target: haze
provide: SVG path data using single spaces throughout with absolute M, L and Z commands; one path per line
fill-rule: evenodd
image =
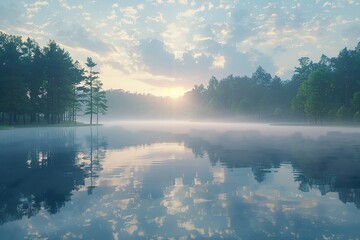
M 0 0 L 0 240 L 43 239 L 239 239 L 249 240 L 278 239 L 359 239 L 360 233 L 360 2 L 355 0 L 317 1 L 165 0 Z

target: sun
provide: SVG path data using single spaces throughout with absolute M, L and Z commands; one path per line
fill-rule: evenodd
M 184 94 L 187 90 L 185 88 L 181 87 L 176 87 L 172 88 L 168 88 L 164 89 L 163 96 L 167 96 L 172 98 L 177 99 L 183 96 Z

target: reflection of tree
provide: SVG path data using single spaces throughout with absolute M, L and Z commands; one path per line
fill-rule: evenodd
M 24 216 L 30 217 L 36 215 L 42 208 L 53 214 L 59 211 L 60 208 L 65 205 L 65 202 L 70 200 L 71 192 L 77 189 L 84 184 L 86 173 L 82 167 L 78 164 L 78 146 L 75 142 L 75 129 L 57 129 L 48 131 L 34 130 L 29 130 L 29 135 L 24 138 L 9 138 L 6 134 L 0 144 L 0 157 L 1 161 L 0 176 L 0 224 L 22 218 Z
M 89 156 L 85 156 L 87 157 L 85 158 L 89 160 L 89 163 L 85 168 L 89 174 L 90 181 L 90 185 L 86 188 L 88 189 L 88 194 L 91 195 L 95 187 L 93 184 L 94 179 L 98 178 L 98 174 L 102 169 L 101 162 L 105 157 L 105 153 L 107 145 L 106 139 L 103 137 L 99 139 L 98 125 L 96 128 L 96 133 L 93 133 L 93 127 L 90 128 L 90 135 L 86 137 L 88 147 L 90 151 L 88 153 Z
M 330 133 L 315 141 L 311 140 L 302 142 L 303 148 L 307 150 L 297 149 L 294 154 L 293 166 L 296 170 L 295 180 L 300 183 L 300 190 L 306 190 L 312 188 L 318 188 L 323 195 L 329 192 L 337 192 L 341 201 L 345 203 L 350 202 L 354 203 L 360 209 L 360 179 L 359 175 L 360 169 L 360 142 L 359 134 Z
M 178 136 L 180 137 L 175 139 L 175 136 L 172 134 L 167 132 L 151 131 L 142 131 L 136 132 L 128 131 L 122 128 L 116 127 L 111 127 L 107 128 L 101 128 L 101 135 L 105 136 L 108 143 L 107 147 L 110 149 L 123 149 L 129 147 L 143 146 L 145 145 L 164 142 L 168 142 L 181 141 L 184 136 Z
M 281 162 L 285 160 L 288 156 L 277 149 L 274 149 L 272 145 L 258 136 L 253 134 L 254 133 L 241 132 L 238 138 L 234 139 L 231 133 L 227 133 L 219 136 L 219 142 L 214 145 L 200 138 L 189 138 L 185 141 L 185 145 L 191 148 L 195 156 L 202 156 L 206 153 L 208 156 L 210 161 L 214 166 L 218 161 L 230 168 L 251 168 L 254 174 L 255 179 L 259 182 L 264 181 L 266 173 L 268 173 L 270 169 L 280 167 Z
M 323 195 L 329 192 L 337 192 L 341 201 L 345 203 L 352 202 L 360 209 L 360 179 L 359 175 L 360 169 L 360 134 L 330 133 L 317 139 L 306 138 L 298 134 L 290 136 L 262 136 L 258 133 L 250 132 L 229 132 L 210 137 L 206 132 L 200 133 L 203 138 L 195 137 L 187 137 L 185 140 L 185 145 L 191 148 L 195 156 L 202 156 L 207 153 L 210 161 L 213 165 L 219 162 L 230 168 L 251 168 L 254 174 L 254 178 L 259 182 L 264 181 L 267 173 L 275 168 L 279 168 L 282 164 L 291 163 L 294 169 L 295 181 L 299 182 L 299 190 L 306 192 L 314 188 L 318 189 Z

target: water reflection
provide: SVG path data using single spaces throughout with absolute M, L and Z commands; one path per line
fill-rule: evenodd
M 77 190 L 80 186 L 84 185 L 84 180 L 87 176 L 82 165 L 77 164 L 78 145 L 75 142 L 75 132 L 72 128 L 71 130 L 44 131 L 31 131 L 31 138 L 24 133 L 20 133 L 24 138 L 15 136 L 15 133 L 2 134 L 0 152 L 1 165 L 0 172 L 0 224 L 10 221 L 20 219 L 25 216 L 29 218 L 37 214 L 42 209 L 46 209 L 49 213 L 54 214 L 70 200 L 73 190 Z
M 299 183 L 299 190 L 306 192 L 313 188 L 319 189 L 322 195 L 324 195 L 329 192 L 337 192 L 339 195 L 339 199 L 345 203 L 349 202 L 354 203 L 360 209 L 360 134 L 335 132 L 328 132 L 327 134 L 316 139 L 303 137 L 300 133 L 296 133 L 289 136 L 265 136 L 256 131 L 246 132 L 229 132 L 221 134 L 214 132 L 197 132 L 193 135 L 203 136 L 203 138 L 188 138 L 184 143 L 191 148 L 196 156 L 208 155 L 210 161 L 213 165 L 220 162 L 229 168 L 251 168 L 255 179 L 260 183 L 264 181 L 267 173 L 270 173 L 272 169 L 278 168 L 283 164 L 291 164 L 294 170 L 294 180 Z M 212 139 L 208 142 L 202 139 Z
M 101 161 L 105 158 L 106 154 L 107 144 L 106 138 L 103 136 L 99 138 L 99 131 L 97 126 L 94 130 L 92 127 L 89 128 L 90 134 L 85 136 L 87 148 L 83 152 L 82 159 L 86 161 L 87 160 L 89 160 L 89 164 L 85 165 L 85 168 L 89 175 L 89 179 L 90 183 L 87 187 L 88 194 L 91 195 L 93 191 L 93 189 L 97 186 L 94 186 L 94 179 L 98 178 L 99 177 L 98 173 L 102 170 Z
M 360 134 L 333 132 L 314 138 L 297 133 L 265 135 L 258 131 L 234 131 L 224 132 L 192 130 L 184 135 L 158 131 L 130 131 L 116 127 L 98 128 L 29 129 L 0 132 L 0 235 L 7 239 L 39 238 L 90 239 L 130 239 L 147 238 L 154 239 L 181 238 L 188 239 L 193 238 L 264 239 L 268 238 L 281 239 L 328 239 L 356 238 L 360 233 L 358 228 L 360 200 Z
M 29 218 L 38 214 L 40 210 L 45 210 L 51 214 L 55 214 L 70 200 L 74 190 L 76 191 L 85 185 L 85 179 L 88 178 L 92 179 L 97 177 L 95 173 L 101 171 L 100 159 L 104 158 L 105 153 L 102 149 L 106 146 L 106 142 L 101 141 L 91 133 L 87 138 L 91 150 L 85 149 L 81 149 L 82 145 L 76 141 L 76 130 L 72 128 L 68 128 L 50 129 L 46 128 L 44 129 L 18 129 L 10 131 L 5 131 L 1 133 L 0 144 L 0 158 L 1 162 L 0 175 L 0 224 L 10 221 L 18 220 L 25 216 Z M 90 185 L 89 188 L 94 187 Z

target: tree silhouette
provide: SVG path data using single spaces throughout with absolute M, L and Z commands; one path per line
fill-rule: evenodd
M 93 62 L 92 58 L 88 57 L 87 60 L 86 65 L 89 69 L 83 88 L 83 92 L 85 93 L 85 114 L 90 116 L 90 126 L 93 122 L 93 115 L 96 115 L 97 123 L 98 125 L 98 117 L 99 113 L 105 114 L 107 109 L 106 102 L 106 96 L 102 88 L 102 84 L 99 79 L 99 72 L 93 71 L 93 69 L 97 64 Z
M 46 121 L 53 124 L 65 121 L 74 121 L 74 111 L 78 98 L 79 91 L 76 86 L 83 80 L 83 71 L 78 62 L 72 60 L 70 54 L 60 47 L 55 41 L 51 41 L 42 49 L 34 40 L 28 39 L 24 41 L 19 37 L 5 34 L 0 32 L 0 119 L 1 123 L 15 124 L 19 122 L 21 116 L 22 118 L 22 123 Z

